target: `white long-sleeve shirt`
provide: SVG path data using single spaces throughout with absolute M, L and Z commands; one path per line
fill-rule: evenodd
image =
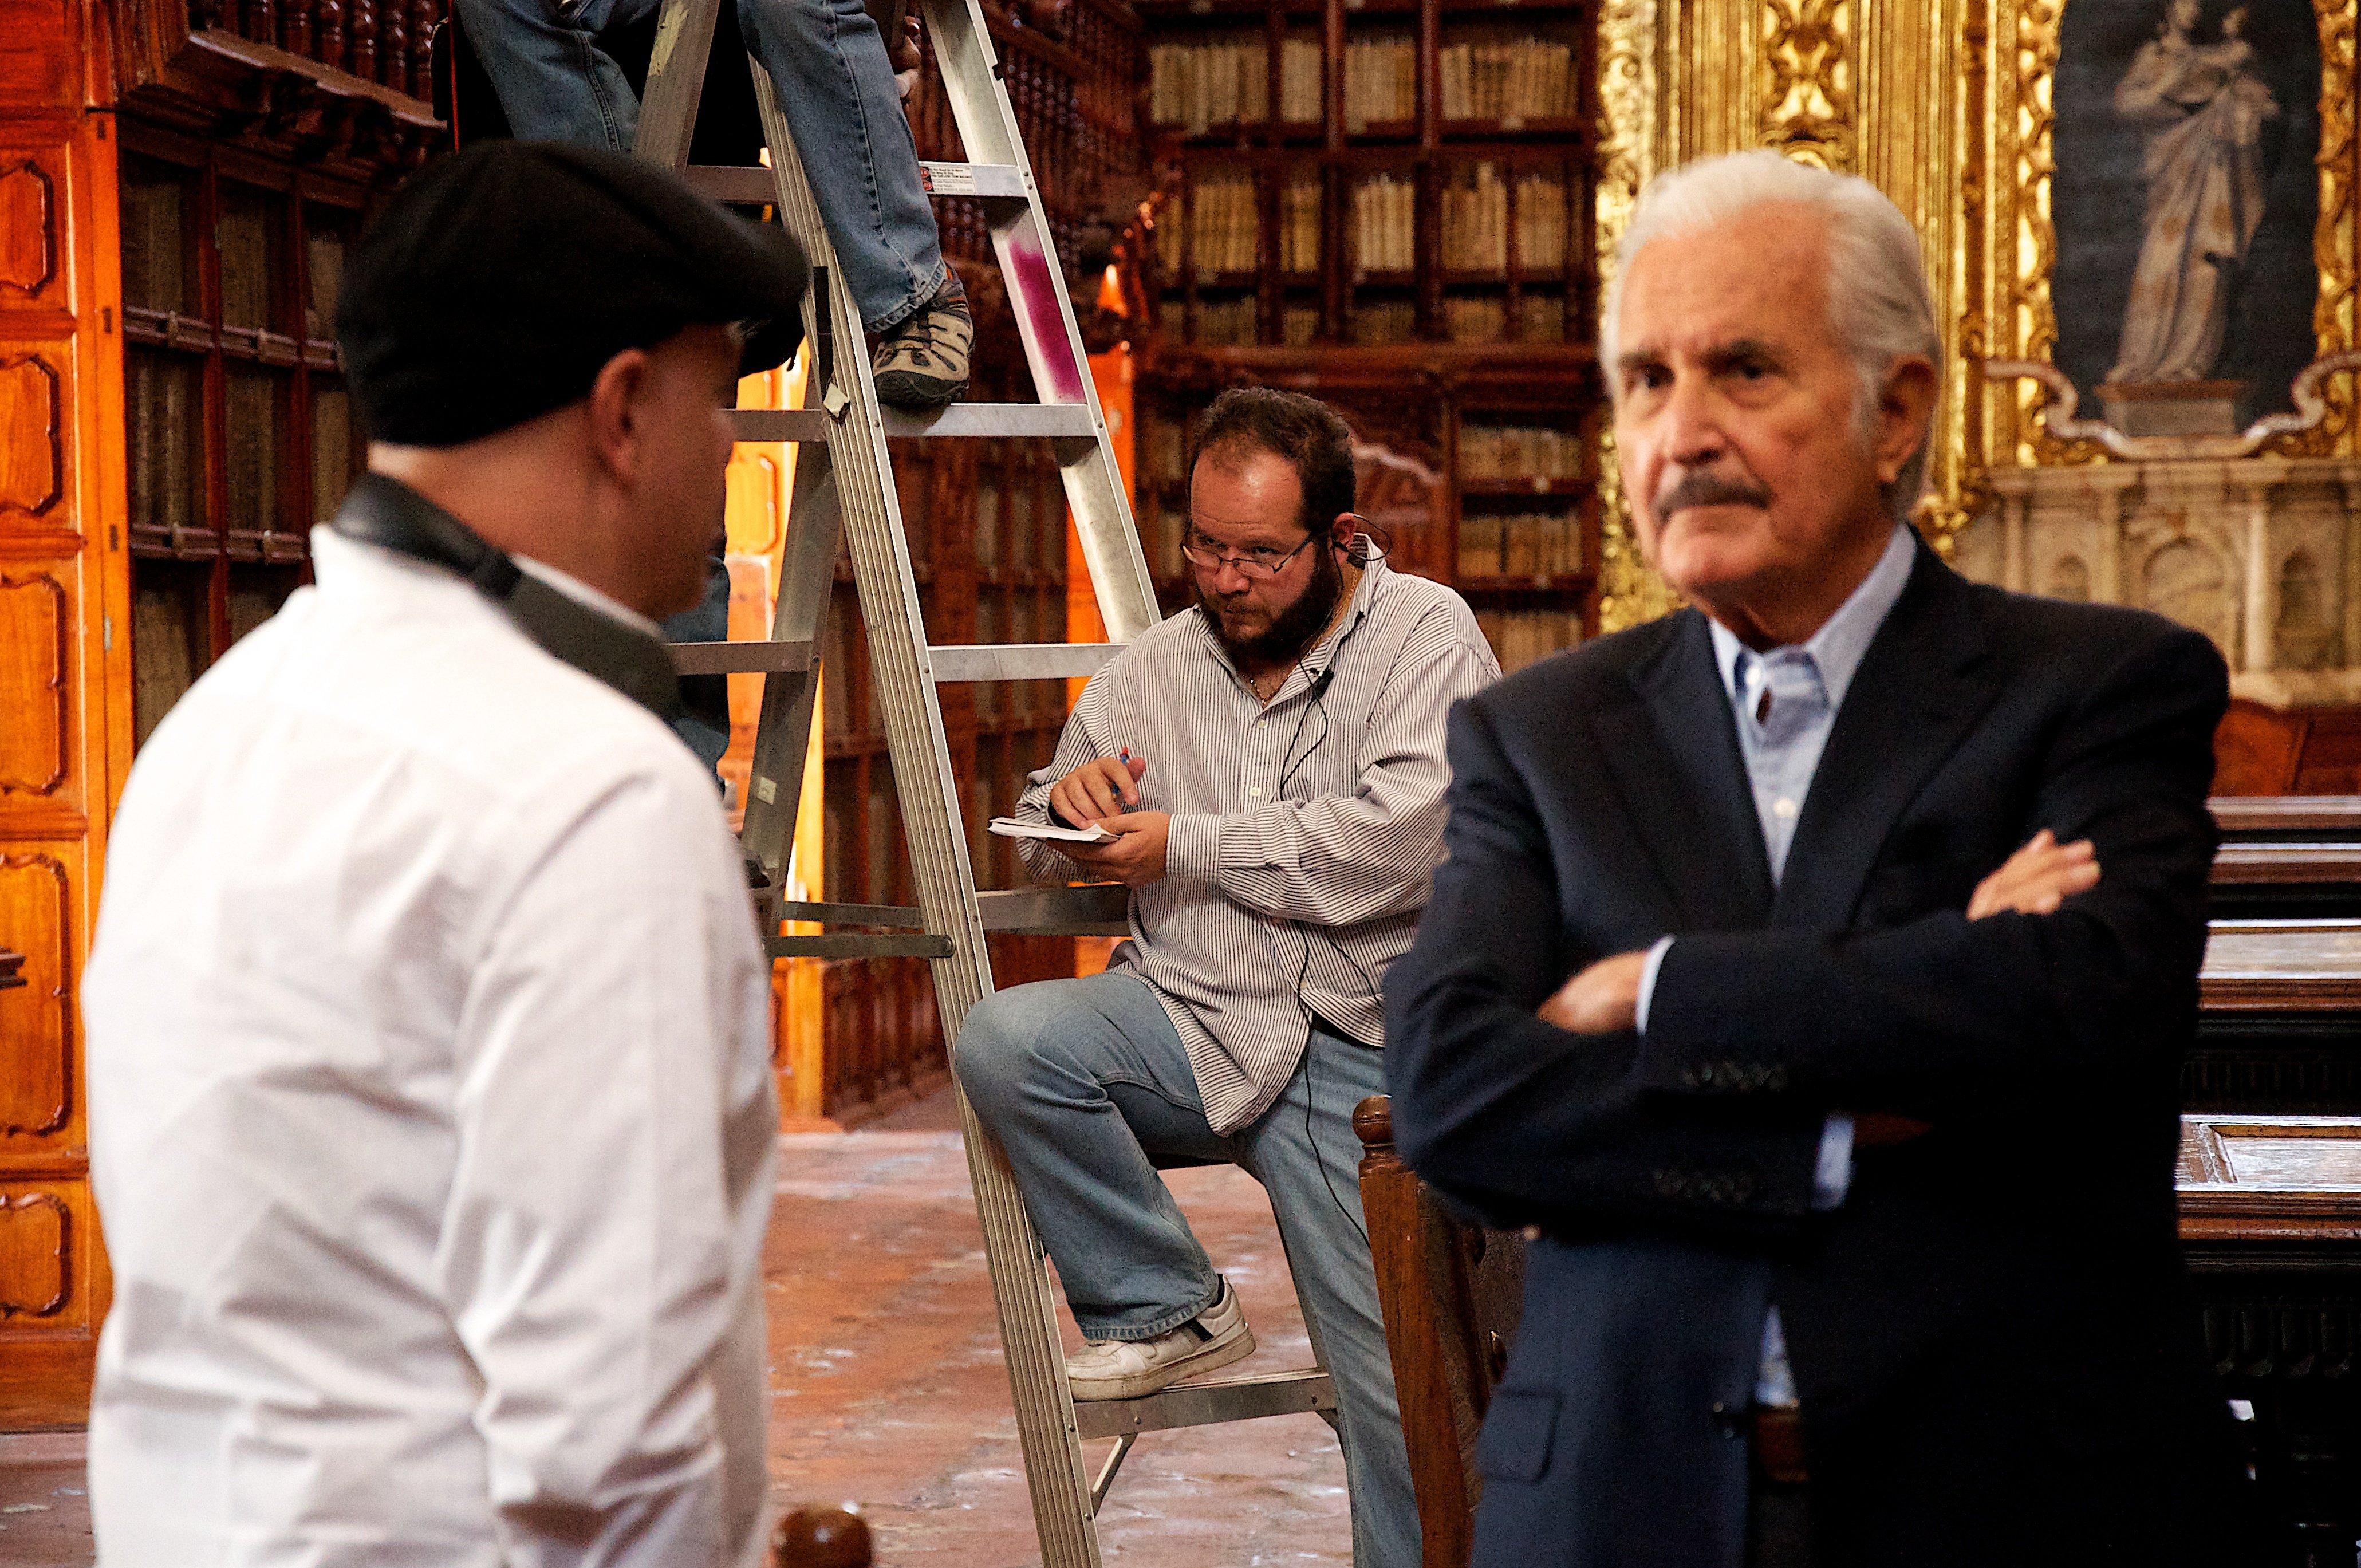
M 236 647 L 178 704 L 138 758 L 112 833 L 104 905 L 84 983 L 94 1176 L 115 1282 L 91 1415 L 91 1486 L 100 1561 L 111 1568 L 742 1566 L 761 1558 L 766 1395 L 761 1264 L 777 1126 L 766 1038 L 767 971 L 710 778 L 653 715 L 536 648 L 467 584 L 322 530 L 313 534 L 317 583 Z

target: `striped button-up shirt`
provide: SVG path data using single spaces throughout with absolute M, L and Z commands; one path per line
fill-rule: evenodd
M 1138 809 L 1170 813 L 1165 877 L 1132 892 L 1131 935 L 1109 966 L 1138 974 L 1157 992 L 1185 1044 L 1211 1126 L 1224 1133 L 1249 1123 L 1275 1100 L 1297 1069 L 1312 1015 L 1371 1047 L 1383 1044 L 1378 983 L 1385 967 L 1408 948 L 1441 856 L 1446 784 L 1444 723 L 1449 706 L 1497 679 L 1499 668 L 1465 602 L 1447 587 L 1392 571 L 1373 555 L 1339 624 L 1309 652 L 1267 706 L 1255 696 L 1197 609 L 1153 626 L 1093 677 L 1076 704 L 1050 766 L 1031 775 L 1016 816 L 1045 822 L 1053 783 L 1090 759 L 1128 752 L 1147 763 Z M 1020 850 L 1035 873 L 1059 879 L 1090 874 L 1044 842 L 1026 840 Z

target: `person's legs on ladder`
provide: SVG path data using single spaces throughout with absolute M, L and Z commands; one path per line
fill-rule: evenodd
M 1245 1165 L 1269 1193 L 1308 1327 L 1337 1390 L 1340 1440 L 1345 1458 L 1356 1568 L 1419 1568 L 1421 1531 L 1357 1179 L 1361 1146 L 1350 1121 L 1361 1099 L 1385 1091 L 1381 1053 L 1315 1025 L 1303 1065 L 1275 1103 L 1237 1136 Z
M 895 406 L 928 408 L 954 400 L 968 384 L 973 332 L 963 292 L 943 261 L 935 215 L 920 178 L 915 145 L 884 39 L 860 0 L 739 0 L 740 27 L 767 70 L 864 327 L 884 336 L 873 367 L 879 400 Z
M 968 1014 L 953 1050 L 953 1068 L 979 1118 L 1005 1147 L 1027 1207 L 1087 1342 L 1067 1363 L 1075 1398 L 1133 1398 L 1242 1358 L 1254 1345 L 1234 1292 L 1215 1271 L 1153 1163 L 1154 1157 L 1230 1162 L 1236 1151 L 1207 1124 L 1180 1038 L 1153 992 L 1135 976 L 1117 972 L 1018 986 L 985 998 Z
M 880 401 L 897 407 L 931 408 L 958 399 L 968 384 L 974 331 L 958 279 L 948 270 L 884 39 L 858 0 L 738 0 L 741 31 L 768 72 L 865 328 L 883 336 L 873 368 Z M 646 17 L 661 0 L 456 0 L 460 19 L 517 137 L 630 151 L 634 142 L 641 106 L 618 65 L 597 44 L 599 30 Z
M 596 43 L 598 31 L 643 18 L 656 9 L 660 0 L 586 0 L 571 5 L 556 0 L 455 0 L 459 22 L 490 80 L 515 137 L 629 151 L 635 137 L 640 104 L 619 66 Z

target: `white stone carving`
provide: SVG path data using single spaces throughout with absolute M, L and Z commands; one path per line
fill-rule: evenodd
M 2231 666 L 2235 694 L 2278 707 L 2361 702 L 2361 460 L 2252 458 L 2225 461 L 2158 461 L 1995 469 L 1988 477 L 1999 506 L 1971 522 L 1956 538 L 1953 563 L 1969 576 L 2019 590 L 2149 609 L 2203 631 L 2218 644 Z

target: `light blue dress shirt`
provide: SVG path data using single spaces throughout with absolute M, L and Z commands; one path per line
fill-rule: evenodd
M 1807 641 L 1756 653 L 1717 621 L 1708 621 L 1722 680 L 1734 711 L 1741 754 L 1747 768 L 1774 888 L 1781 878 L 1798 818 L 1839 709 L 1872 641 L 1901 595 L 1915 564 L 1916 536 L 1908 527 L 1897 523 L 1875 567 Z M 1833 1209 L 1841 1202 L 1850 1184 L 1853 1135 L 1852 1116 L 1836 1112 L 1825 1123 L 1815 1178 L 1814 1208 Z M 1765 1324 L 1763 1358 L 1755 1393 L 1757 1404 L 1778 1406 L 1796 1403 L 1779 1315 L 1773 1307 Z M 1658 971 L 1674 938 L 1666 936 L 1652 948 L 1644 966 L 1636 1010 L 1637 1028 L 1644 1034 Z

